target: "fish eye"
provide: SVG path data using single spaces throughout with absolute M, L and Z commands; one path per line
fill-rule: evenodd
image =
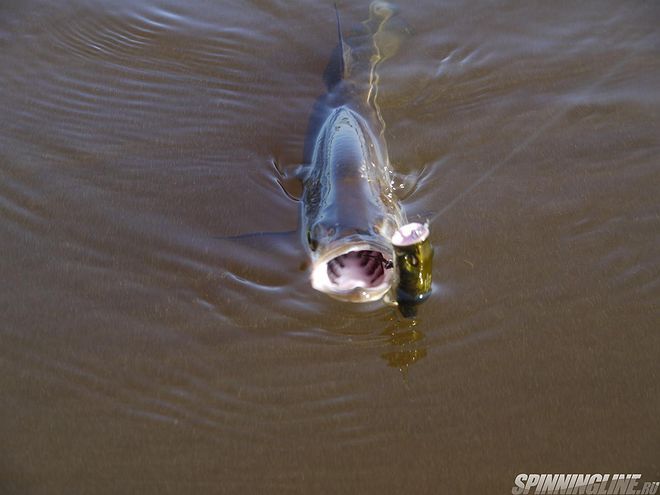
M 322 222 L 319 222 L 314 225 L 311 230 L 312 232 L 311 237 L 317 240 L 326 238 L 334 236 L 336 232 L 336 227 L 327 224 Z

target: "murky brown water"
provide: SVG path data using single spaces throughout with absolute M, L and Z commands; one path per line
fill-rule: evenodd
M 410 218 L 432 218 L 436 292 L 413 325 L 382 305 L 356 306 L 334 302 L 309 288 L 298 239 L 287 235 L 231 241 L 222 236 L 296 229 L 299 208 L 278 187 L 272 161 L 291 168 L 300 162 L 310 110 L 324 90 L 321 76 L 337 38 L 330 2 L 74 1 L 66 2 L 3 2 L 0 6 L 0 391 L 0 494 L 140 493 L 509 493 L 517 472 L 629 472 L 660 480 L 660 248 L 660 30 L 660 9 L 655 2 L 527 3 L 479 4 L 404 2 L 392 26 L 409 33 L 396 54 L 380 66 L 380 97 L 392 159 L 398 171 L 419 177 L 416 190 L 404 203 Z M 368 1 L 340 5 L 348 38 L 368 15 Z

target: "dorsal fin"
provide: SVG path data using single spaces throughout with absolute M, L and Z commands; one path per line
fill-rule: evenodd
M 338 8 L 335 1 L 334 5 L 336 16 L 337 23 L 338 41 L 341 54 L 339 61 L 340 69 L 340 79 L 345 79 L 348 77 L 348 73 L 350 62 L 350 47 L 344 43 L 342 34 L 340 18 Z

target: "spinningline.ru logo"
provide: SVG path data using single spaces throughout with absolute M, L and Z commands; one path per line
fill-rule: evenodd
M 642 474 L 518 474 L 514 481 L 514 485 L 511 491 L 512 495 L 526 495 L 530 493 L 536 495 L 549 494 L 582 495 L 655 495 L 658 491 L 660 481 L 639 482 Z

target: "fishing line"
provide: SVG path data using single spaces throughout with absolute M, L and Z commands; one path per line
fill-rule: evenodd
M 429 220 L 431 222 L 447 212 L 482 183 L 505 165 L 514 157 L 535 141 L 550 127 L 560 120 L 568 110 L 567 108 L 560 108 L 554 115 L 518 145 L 514 147 L 506 157 L 499 163 L 489 169 L 459 194 Z M 602 77 L 586 89 L 588 92 L 592 91 L 612 77 L 626 62 L 626 58 L 622 58 L 618 63 L 611 67 L 609 71 Z

